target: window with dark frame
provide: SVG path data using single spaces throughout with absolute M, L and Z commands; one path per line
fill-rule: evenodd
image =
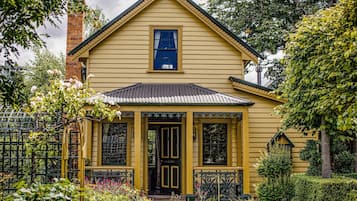
M 202 146 L 203 150 L 203 158 L 202 156 L 203 161 L 203 165 L 227 165 L 227 138 L 228 140 L 227 131 L 227 124 L 221 123 L 204 123 L 202 127 L 203 127 L 203 141 Z
M 127 124 L 125 123 L 103 123 L 102 126 L 102 165 L 126 165 L 127 145 Z
M 178 30 L 163 30 L 155 29 L 154 32 L 154 52 L 153 50 L 154 65 L 153 69 L 156 70 L 178 70 Z

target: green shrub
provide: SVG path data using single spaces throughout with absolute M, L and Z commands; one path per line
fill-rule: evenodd
M 18 190 L 14 193 L 6 198 L 7 201 L 36 201 L 40 200 L 43 201 L 49 200 L 64 201 L 72 201 L 79 200 L 79 195 L 77 187 L 69 181 L 64 179 L 59 179 L 50 184 L 35 183 L 30 186 L 28 186 L 24 183 L 19 182 L 18 186 Z
M 334 169 L 336 173 L 352 173 L 354 168 L 354 164 L 355 158 L 353 154 L 347 151 L 342 151 L 334 156 Z
M 289 175 L 291 174 L 292 164 L 289 152 L 283 148 L 278 147 L 274 145 L 269 153 L 264 153 L 263 157 L 259 160 L 257 167 L 257 171 L 259 175 L 265 178 L 270 179 L 280 178 L 282 176 Z
M 337 201 L 341 200 L 341 201 L 345 200 L 350 192 L 357 189 L 357 182 L 356 180 L 344 177 L 339 177 L 328 179 L 324 179 L 319 177 L 302 175 L 294 175 L 293 180 L 295 187 L 295 196 L 293 201 Z
M 357 179 L 357 173 L 348 173 L 346 174 L 337 174 L 340 176 L 349 177 L 347 178 Z
M 305 161 L 307 161 L 309 162 L 309 166 L 306 173 L 307 175 L 316 176 L 320 176 L 321 174 L 322 167 L 321 153 L 319 152 L 319 148 L 320 144 L 319 141 L 311 140 L 309 140 L 306 142 L 306 146 L 301 150 L 300 154 L 300 158 Z
M 292 162 L 290 156 L 290 152 L 283 147 L 276 145 L 272 146 L 269 153 L 264 153 L 262 157 L 259 160 L 257 166 L 256 165 L 258 174 L 264 178 L 264 182 L 259 184 L 257 187 L 257 194 L 260 201 L 279 201 L 283 200 L 288 201 L 292 199 L 294 192 L 294 188 L 292 183 L 290 180 L 290 176 L 292 169 Z
M 357 201 L 357 191 L 356 190 L 352 190 L 354 191 L 349 192 L 346 197 L 344 201 Z
M 259 200 L 266 201 L 274 201 L 291 200 L 294 195 L 294 186 L 292 182 L 288 181 L 284 182 L 286 183 L 278 182 L 273 182 L 267 183 L 269 182 L 264 182 L 258 185 L 257 188 L 257 194 L 259 198 Z

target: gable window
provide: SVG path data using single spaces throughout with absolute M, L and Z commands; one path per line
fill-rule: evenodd
M 102 165 L 126 165 L 127 149 L 127 123 L 103 123 L 102 129 Z
M 178 50 L 177 46 L 178 42 L 177 37 L 177 30 L 155 30 L 154 33 L 154 70 L 177 70 L 177 60 Z
M 152 27 L 151 32 L 152 36 L 150 56 L 151 60 L 151 66 L 152 64 L 151 70 L 154 72 L 176 72 L 180 71 L 181 59 L 180 60 L 181 50 L 181 31 L 179 27 Z
M 203 165 L 227 165 L 227 146 L 228 142 L 227 129 L 227 124 L 223 123 L 205 123 L 202 125 L 203 131 L 203 141 L 202 146 L 203 150 Z

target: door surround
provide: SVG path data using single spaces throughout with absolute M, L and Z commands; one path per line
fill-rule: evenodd
M 185 169 L 184 171 L 185 157 L 184 153 L 185 143 L 184 138 L 185 132 L 185 126 L 182 121 L 178 122 L 147 122 L 146 137 L 145 135 L 146 140 L 145 157 L 145 168 L 146 176 L 145 178 L 147 183 L 145 187 L 149 195 L 169 195 L 173 192 L 176 194 L 181 194 L 184 190 L 184 183 Z M 169 131 L 169 145 L 168 143 L 169 150 L 169 154 L 172 155 L 171 151 L 173 150 L 172 143 L 174 142 L 172 138 L 175 129 L 178 129 L 178 138 L 179 140 L 178 145 L 179 150 L 178 157 L 174 157 L 173 159 L 167 158 L 167 161 L 165 162 L 165 158 L 160 158 L 162 157 L 157 155 L 160 154 L 161 155 L 163 150 L 161 146 L 163 142 L 163 138 L 164 132 Z M 153 161 L 151 158 L 153 153 L 148 152 L 152 151 L 153 145 L 155 150 L 155 162 L 154 160 L 155 168 L 153 165 Z M 169 180 L 163 183 L 164 170 L 170 172 L 166 172 L 166 176 L 169 176 Z M 150 144 L 153 137 L 153 132 L 155 132 L 156 146 L 151 144 Z M 173 182 L 173 177 L 179 178 Z M 177 171 L 174 176 L 173 169 Z M 171 183 L 176 189 L 171 188 Z M 168 189 L 161 188 L 163 185 Z M 167 185 L 169 181 L 169 187 Z M 157 186 L 160 185 L 160 188 Z M 164 162 L 163 164 L 160 163 Z

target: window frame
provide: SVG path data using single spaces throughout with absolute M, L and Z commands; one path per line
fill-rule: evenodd
M 183 73 L 182 64 L 182 26 L 162 26 L 150 25 L 149 32 L 149 67 L 147 72 L 150 73 Z M 154 34 L 155 30 L 176 30 L 177 32 L 177 59 L 177 69 L 157 70 L 154 69 L 154 42 L 155 44 L 154 38 Z
M 199 146 L 199 166 L 206 167 L 231 167 L 232 165 L 232 155 L 233 157 L 232 150 L 232 140 L 231 123 L 232 123 L 230 119 L 200 119 L 199 124 L 199 138 L 198 142 Z M 226 124 L 227 128 L 227 164 L 214 164 L 210 165 L 208 164 L 204 164 L 203 159 L 203 124 Z
M 97 139 L 98 143 L 97 148 L 98 146 L 97 159 L 97 165 L 100 166 L 109 167 L 113 166 L 118 167 L 127 167 L 131 165 L 131 138 L 133 129 L 132 127 L 133 123 L 131 120 L 127 119 L 121 120 L 115 120 L 111 122 L 109 121 L 104 121 L 99 123 L 98 128 L 98 137 Z M 107 124 L 105 123 L 123 123 L 127 124 L 126 143 L 126 161 L 125 165 L 103 165 L 102 162 L 102 157 L 103 133 L 103 124 Z

